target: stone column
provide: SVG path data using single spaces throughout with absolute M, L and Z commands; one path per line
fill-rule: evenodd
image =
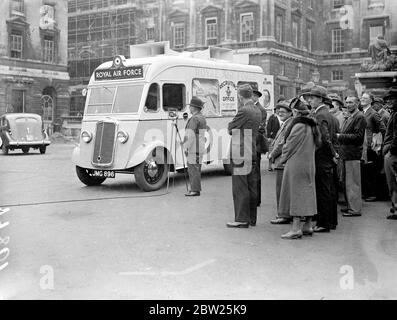
M 225 0 L 224 10 L 225 14 L 225 32 L 224 43 L 230 43 L 231 41 L 231 36 L 230 38 L 231 33 L 230 32 L 231 24 L 230 9 L 230 0 Z
M 189 11 L 189 46 L 187 47 L 196 47 L 196 23 L 195 4 L 195 0 L 190 0 Z

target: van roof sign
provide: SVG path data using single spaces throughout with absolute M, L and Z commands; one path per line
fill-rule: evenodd
M 96 81 L 107 80 L 113 80 L 132 79 L 136 79 L 143 78 L 143 66 L 141 65 L 139 66 L 134 66 L 118 68 L 100 69 L 95 71 L 95 79 Z

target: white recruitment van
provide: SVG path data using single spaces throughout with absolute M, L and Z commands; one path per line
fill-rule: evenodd
M 206 102 L 203 112 L 207 119 L 206 146 L 206 153 L 203 160 L 204 164 L 215 163 L 224 164 L 226 170 L 230 168 L 229 151 L 230 137 L 227 133 L 227 126 L 237 112 L 238 105 L 237 88 L 244 83 L 248 83 L 256 90 L 263 92 L 262 102 L 269 110 L 273 110 L 273 76 L 264 75 L 261 67 L 248 65 L 248 55 L 233 56 L 232 50 L 212 47 L 203 51 L 179 53 L 169 49 L 169 42 L 156 43 L 131 46 L 131 56 L 128 60 L 121 56 L 115 57 L 113 61 L 104 63 L 96 69 L 89 82 L 79 146 L 74 149 L 73 158 L 78 178 L 86 185 L 99 185 L 107 179 L 123 173 L 134 173 L 136 182 L 143 191 L 151 191 L 159 189 L 166 181 L 169 171 L 183 169 L 186 162 L 180 148 L 180 139 L 175 127 L 178 127 L 182 140 L 187 120 L 191 115 L 186 105 L 194 95 Z M 234 62 L 245 58 L 245 64 Z

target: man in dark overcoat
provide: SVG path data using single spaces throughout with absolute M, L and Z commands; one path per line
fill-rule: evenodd
M 242 103 L 236 115 L 228 126 L 228 131 L 231 136 L 231 148 L 230 146 L 232 169 L 232 187 L 235 217 L 235 221 L 227 223 L 227 227 L 234 228 L 247 228 L 256 225 L 257 215 L 257 182 L 256 161 L 257 157 L 256 144 L 256 140 L 260 124 L 261 114 L 252 101 L 252 89 L 247 83 L 239 88 L 239 96 Z
M 382 152 L 384 156 L 384 164 L 386 176 L 387 181 L 391 197 L 392 205 L 390 211 L 390 215 L 386 218 L 392 220 L 397 220 L 396 206 L 397 200 L 397 88 L 391 88 L 388 92 L 384 98 L 384 100 L 389 107 L 392 112 L 390 119 L 388 123 L 385 136 L 383 149 Z
M 332 104 L 331 100 L 327 97 L 327 90 L 321 86 L 314 86 L 306 96 L 306 100 L 311 104 L 313 115 L 317 122 L 321 133 L 321 146 L 315 151 L 315 160 L 316 174 L 315 172 L 317 207 L 317 224 L 313 231 L 316 232 L 328 232 L 332 229 L 335 229 L 337 224 L 337 208 L 336 187 L 334 181 L 334 170 L 336 170 L 336 164 L 339 157 L 338 152 L 338 144 L 336 135 L 339 131 L 339 125 L 337 119 L 330 113 L 328 104 Z
M 256 141 L 257 161 L 256 160 L 258 177 L 257 180 L 257 191 L 258 195 L 257 200 L 257 206 L 259 207 L 261 203 L 261 160 L 262 154 L 266 154 L 269 150 L 266 135 L 266 126 L 267 112 L 265 108 L 260 104 L 259 99 L 262 95 L 260 91 L 253 90 L 253 94 L 252 96 L 254 104 L 258 109 L 261 113 L 261 117 L 259 129 Z

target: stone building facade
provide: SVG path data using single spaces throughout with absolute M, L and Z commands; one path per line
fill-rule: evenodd
M 8 112 L 30 112 L 42 115 L 48 128 L 52 130 L 55 124 L 60 123 L 62 116 L 69 114 L 69 75 L 67 69 L 67 14 L 67 0 L 1 0 L 0 5 L 0 14 L 1 18 L 0 26 L 0 114 Z
M 266 74 L 275 75 L 275 96 L 283 95 L 289 98 L 299 93 L 306 82 L 311 81 L 328 87 L 330 91 L 342 94 L 348 89 L 354 89 L 355 82 L 354 75 L 359 69 L 361 63 L 367 56 L 369 42 L 375 34 L 382 33 L 393 49 L 397 48 L 397 1 L 391 0 L 196 0 L 69 0 L 69 40 L 68 44 L 69 66 L 72 82 L 72 109 L 80 110 L 83 103 L 80 91 L 88 82 L 89 76 L 97 65 L 117 54 L 128 55 L 128 45 L 148 42 L 169 40 L 174 50 L 200 50 L 212 45 L 234 49 L 236 53 L 249 53 L 250 63 L 261 66 Z

